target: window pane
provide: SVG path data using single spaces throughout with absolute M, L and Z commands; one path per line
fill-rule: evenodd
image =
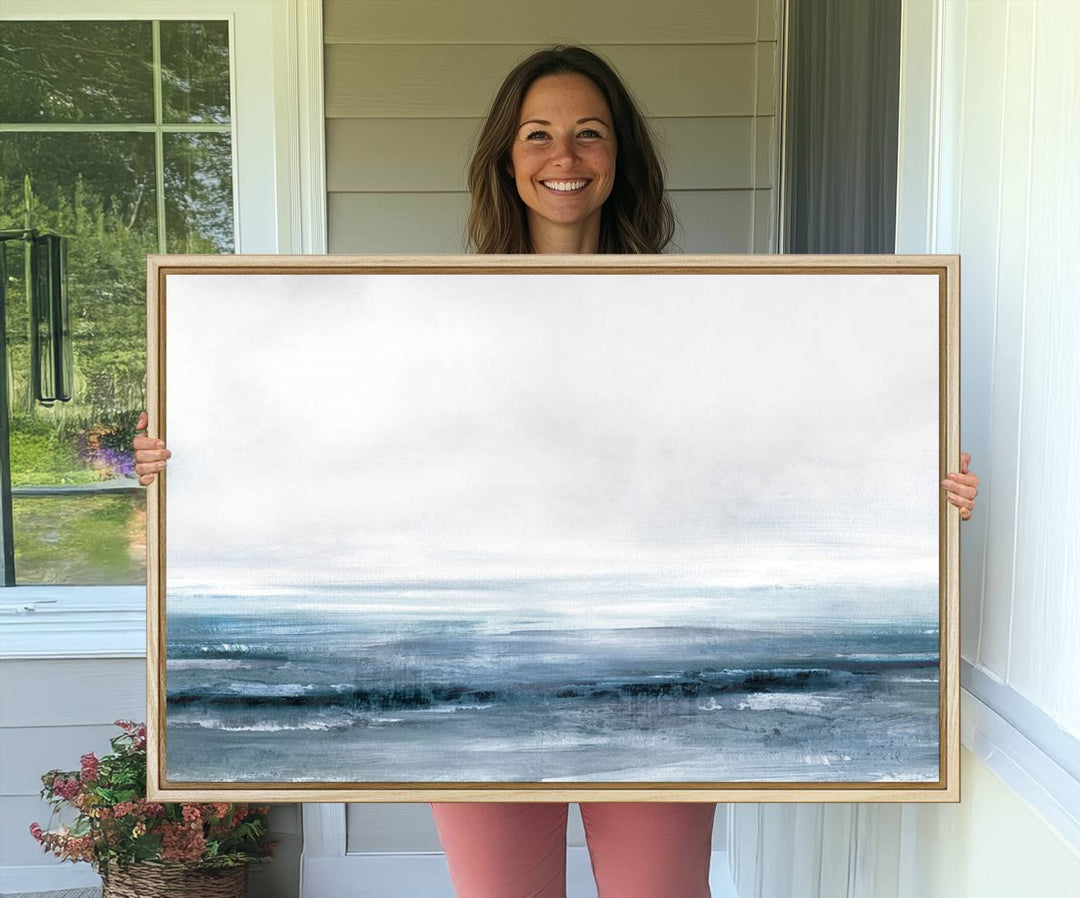
M 185 22 L 162 21 L 160 25 L 162 77 L 163 121 L 169 123 L 197 122 L 204 123 L 228 123 L 230 119 L 230 97 L 228 23 L 223 21 Z
M 121 123 L 154 121 L 152 47 L 152 24 L 148 21 L 4 21 L 0 33 L 0 121 L 7 123 Z
M 169 251 L 231 252 L 234 244 L 231 134 L 174 134 L 28 131 L 0 133 L 0 229 L 32 228 L 67 238 L 67 277 L 74 378 L 72 402 L 36 403 L 30 368 L 30 320 L 22 240 L 4 242 L 7 299 L 5 321 L 11 403 L 10 427 L 17 579 L 19 583 L 139 583 L 144 577 L 144 491 L 135 486 L 131 444 L 137 413 L 145 407 L 145 256 L 160 249 L 159 219 L 166 219 Z M 0 39 L 0 119 L 32 126 L 42 123 L 154 123 L 153 27 L 151 22 L 48 22 L 4 23 Z M 228 23 L 161 22 L 164 110 L 172 122 L 229 122 Z M 164 171 L 156 170 L 156 140 L 165 151 Z M 164 196 L 156 189 L 159 177 L 166 181 Z
M 60 484 L 106 479 L 86 441 L 91 426 L 103 433 L 130 426 L 129 418 L 143 406 L 145 389 L 145 254 L 157 251 L 153 134 L 100 133 L 22 134 L 0 134 L 0 228 L 34 227 L 67 236 L 68 293 L 75 374 L 74 400 L 48 408 L 33 402 L 29 355 L 29 329 L 22 242 L 6 243 L 8 280 L 7 325 L 13 437 L 46 423 L 56 436 L 55 453 L 65 453 L 63 463 L 46 464 L 43 458 L 36 481 Z M 14 485 L 29 483 L 30 468 L 12 470 Z
M 14 498 L 13 503 L 13 527 L 17 578 L 20 584 L 127 585 L 145 582 L 145 493 L 142 489 L 120 494 Z
M 145 255 L 158 249 L 153 134 L 100 133 L 0 133 L 0 230 L 28 225 L 67 237 L 68 289 L 74 368 L 73 400 L 47 407 L 33 401 L 23 242 L 6 241 L 7 279 L 6 323 L 11 405 L 10 434 L 17 578 L 19 583 L 137 583 L 142 575 L 143 560 L 131 557 L 143 501 L 141 495 L 86 495 L 55 497 L 17 497 L 20 487 L 93 485 L 106 481 L 134 481 L 130 445 L 136 416 L 145 403 Z
M 228 253 L 234 250 L 231 137 L 226 133 L 205 133 L 201 134 L 164 134 L 166 237 L 166 251 L 170 253 Z

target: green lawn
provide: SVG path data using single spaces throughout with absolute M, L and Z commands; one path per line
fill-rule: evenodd
M 19 583 L 25 585 L 42 583 L 84 585 L 111 584 L 140 584 L 145 582 L 145 492 L 133 490 L 130 495 L 90 495 L 14 498 L 13 505 L 16 575 Z

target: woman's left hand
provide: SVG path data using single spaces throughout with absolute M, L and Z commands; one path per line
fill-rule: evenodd
M 947 473 L 947 479 L 941 482 L 942 488 L 946 490 L 948 501 L 959 509 L 961 520 L 965 521 L 971 518 L 975 498 L 978 493 L 979 476 L 969 472 L 970 453 L 961 453 L 961 471 L 957 473 Z

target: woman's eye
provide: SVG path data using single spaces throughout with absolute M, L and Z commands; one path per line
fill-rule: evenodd
M 603 136 L 599 132 L 594 129 L 585 129 L 577 135 L 581 137 L 598 138 Z M 535 138 L 543 139 L 550 137 L 546 131 L 534 131 L 528 133 L 525 140 L 531 140 Z

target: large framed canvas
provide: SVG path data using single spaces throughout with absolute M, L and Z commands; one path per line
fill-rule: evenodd
M 959 799 L 958 511 L 946 502 L 938 483 L 959 465 L 957 257 L 485 256 L 371 257 L 150 256 L 148 264 L 150 433 L 165 438 L 174 456 L 149 493 L 148 660 L 149 790 L 162 800 L 335 801 L 604 800 L 711 801 L 955 801 Z

